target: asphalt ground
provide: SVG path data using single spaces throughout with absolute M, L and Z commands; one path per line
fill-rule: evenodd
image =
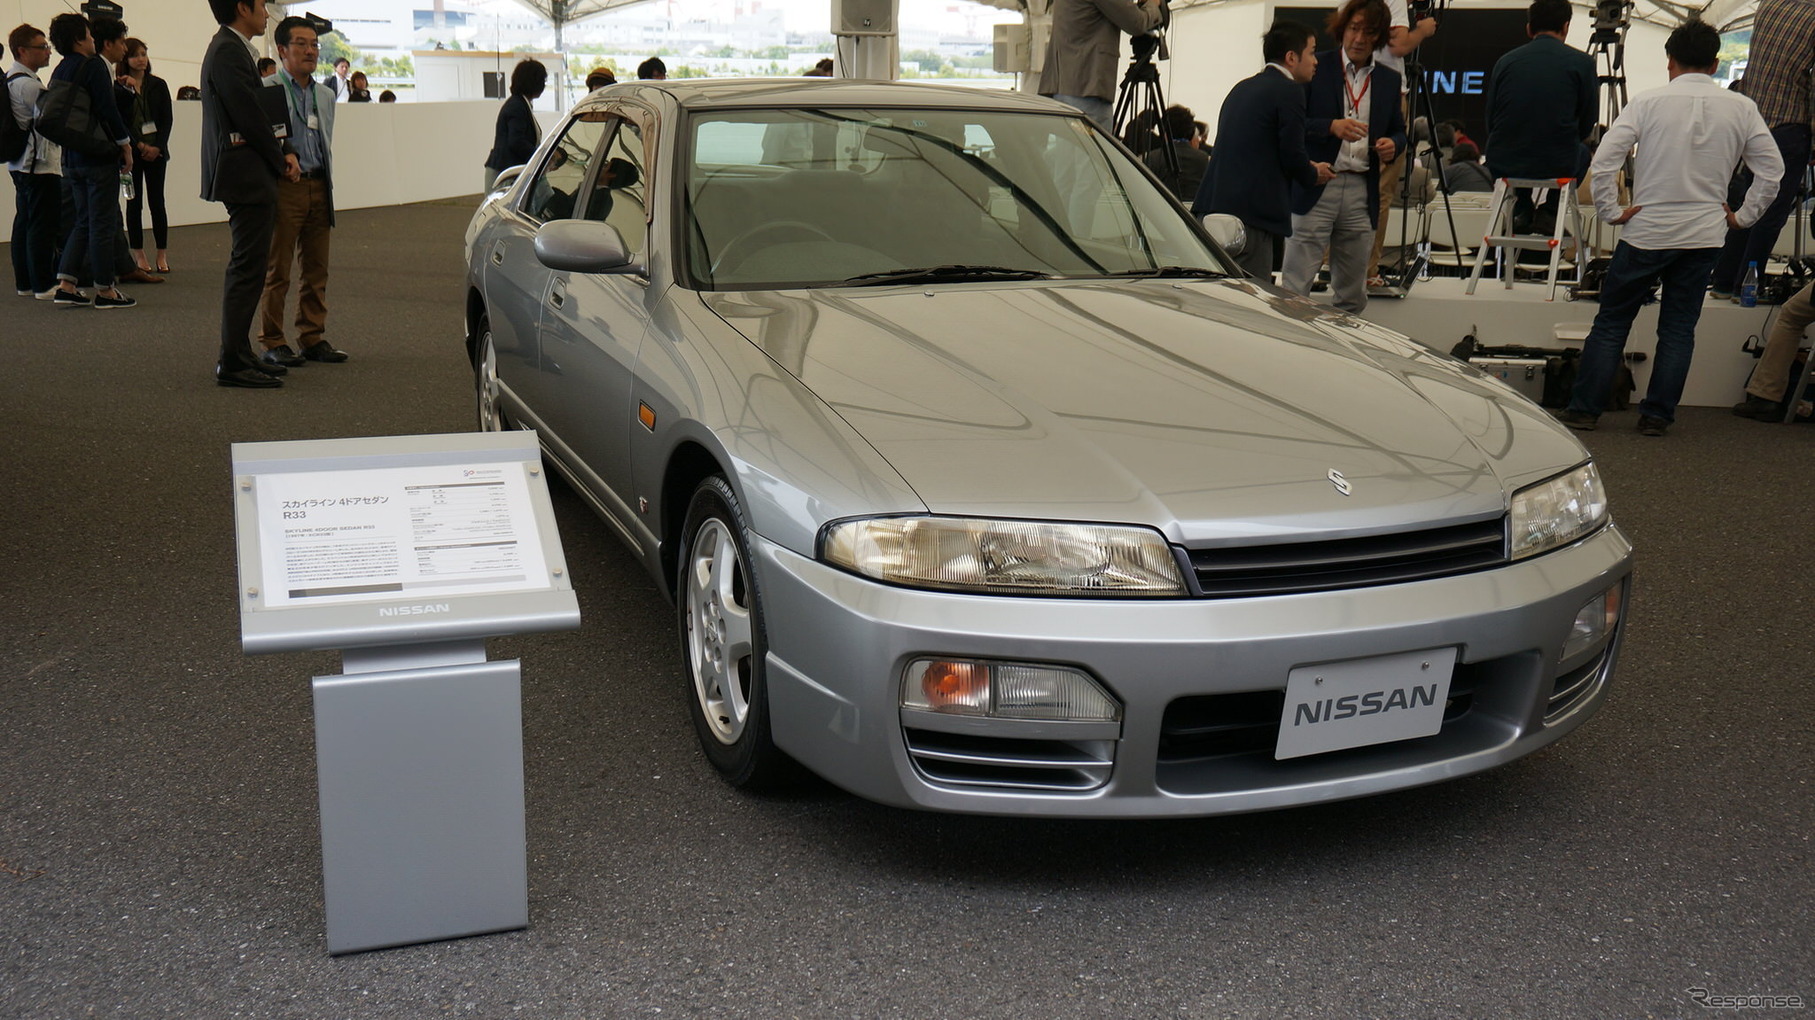
M 296 369 L 277 393 L 220 389 L 210 382 L 226 227 L 176 228 L 168 284 L 130 289 L 142 306 L 103 314 L 8 297 L 0 324 L 0 389 L 9 421 L 0 434 L 0 520 L 8 549 L 0 596 L 0 1017 L 977 1017 L 1716 1017 L 1693 994 L 1815 996 L 1812 726 L 1815 429 L 1742 421 L 1719 409 L 1687 409 L 1668 438 L 1639 438 L 1628 411 L 1587 436 L 1641 560 L 1623 657 L 1608 704 L 1586 726 L 1550 749 L 1494 772 L 1416 791 L 1261 815 L 1168 822 L 1060 822 L 936 816 L 879 807 L 818 783 L 781 797 L 747 797 L 723 786 L 694 748 L 666 602 L 607 530 L 559 483 L 553 498 L 586 625 L 579 631 L 492 641 L 491 657 L 523 659 L 530 909 L 528 930 L 341 957 L 325 952 L 309 677 L 339 672 L 333 653 L 247 657 L 238 650 L 229 442 L 460 431 L 473 421 L 460 324 L 461 236 L 470 202 L 346 212 L 334 240 L 330 336 L 353 360 Z

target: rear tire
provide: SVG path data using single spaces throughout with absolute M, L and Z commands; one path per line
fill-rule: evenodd
M 714 474 L 700 483 L 690 500 L 677 567 L 677 627 L 687 685 L 687 703 L 703 753 L 731 785 L 756 791 L 783 785 L 794 773 L 794 764 L 772 741 L 765 666 L 766 642 L 760 592 L 751 569 L 747 530 L 739 500 L 725 479 Z

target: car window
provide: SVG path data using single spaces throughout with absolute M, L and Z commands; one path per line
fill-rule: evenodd
M 594 115 L 571 121 L 559 141 L 551 150 L 525 194 L 521 210 L 538 221 L 571 218 L 575 215 L 576 201 L 600 142 L 611 122 L 611 118 Z
M 1221 273 L 1229 270 L 1174 201 L 1083 118 L 1059 115 L 930 109 L 784 109 L 716 111 L 695 115 L 685 142 L 688 274 L 697 287 L 722 288 L 834 285 L 867 274 L 956 265 L 982 265 L 1062 277 L 1097 277 L 1179 265 Z
M 646 176 L 643 164 L 643 142 L 640 130 L 634 122 L 616 121 L 616 128 L 596 175 L 592 179 L 583 218 L 606 222 L 617 228 L 629 252 L 635 253 L 643 250 L 646 238 L 647 210 Z

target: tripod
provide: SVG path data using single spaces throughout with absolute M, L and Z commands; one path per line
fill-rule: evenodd
M 1401 155 L 1406 161 L 1400 182 L 1398 204 L 1408 215 L 1412 208 L 1413 168 L 1419 164 L 1421 136 L 1430 143 L 1433 159 L 1426 171 L 1436 179 L 1451 238 L 1457 237 L 1454 214 L 1450 201 L 1451 190 L 1442 172 L 1442 154 L 1436 143 L 1435 129 L 1437 125 L 1430 84 L 1419 58 L 1422 50 L 1422 45 L 1404 57 L 1404 74 L 1407 85 L 1408 151 Z M 1403 296 L 1426 273 L 1430 247 L 1430 220 L 1428 215 L 1421 217 L 1416 246 L 1411 243 L 1411 224 L 1408 216 L 1401 216 L 1396 296 Z M 1445 0 L 1439 0 L 1434 9 L 1431 3 L 1413 3 L 1408 13 L 1412 22 L 1439 12 Z M 1464 269 L 1459 247 L 1454 252 L 1458 274 Z M 1421 121 L 1425 125 L 1423 133 L 1416 128 Z
M 1137 157 L 1145 161 L 1148 154 L 1157 146 L 1163 154 L 1164 178 L 1170 187 L 1180 174 L 1177 155 L 1164 136 L 1164 100 L 1160 86 L 1158 69 L 1152 58 L 1164 45 L 1158 33 L 1147 33 L 1131 38 L 1133 57 L 1120 85 L 1112 116 L 1112 128 Z
M 1625 37 L 1634 0 L 1598 0 L 1595 9 L 1594 29 L 1588 49 L 1596 64 L 1602 116 L 1595 133 L 1594 141 L 1597 147 L 1601 137 L 1622 113 L 1628 99 L 1627 82 L 1624 72 Z M 1612 258 L 1596 256 L 1585 261 L 1580 283 L 1571 298 L 1598 297 L 1600 283 Z M 1634 185 L 1632 160 L 1629 153 L 1621 168 L 1629 188 Z M 1599 250 L 1601 225 L 1598 216 L 1594 221 L 1594 250 Z

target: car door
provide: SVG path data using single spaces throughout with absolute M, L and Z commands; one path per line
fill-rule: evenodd
M 652 292 L 647 273 L 599 274 L 554 271 L 543 309 L 542 381 L 548 388 L 545 419 L 578 464 L 594 477 L 585 479 L 632 541 L 635 516 L 630 509 L 630 430 L 640 428 L 632 381 L 639 347 L 648 329 Z M 587 170 L 573 215 L 615 226 L 633 260 L 646 265 L 651 187 L 659 175 L 648 154 L 654 133 L 653 111 L 627 102 L 612 109 L 597 156 Z
M 552 284 L 552 272 L 537 259 L 533 245 L 536 230 L 547 220 L 571 216 L 573 199 L 604 133 L 603 115 L 580 115 L 563 127 L 561 137 L 533 170 L 524 172 L 528 179 L 515 191 L 513 208 L 501 217 L 484 244 L 484 280 L 500 378 L 506 387 L 540 416 L 545 388 L 541 383 L 541 333 L 545 306 Z

